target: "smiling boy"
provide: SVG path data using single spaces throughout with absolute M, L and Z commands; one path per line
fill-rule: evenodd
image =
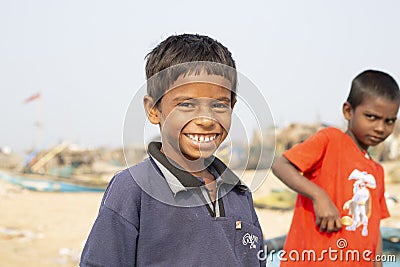
M 281 266 L 381 266 L 381 262 L 374 262 L 375 256 L 382 254 L 382 243 L 380 235 L 380 220 L 389 216 L 384 196 L 384 177 L 383 168 L 369 156 L 368 148 L 382 142 L 392 133 L 399 109 L 400 93 L 397 83 L 391 76 L 381 71 L 367 70 L 355 77 L 347 100 L 343 105 L 343 114 L 348 123 L 346 132 L 330 127 L 321 130 L 304 142 L 288 150 L 276 160 L 272 167 L 274 174 L 288 186 L 299 193 L 296 204 L 291 227 L 284 248 L 286 253 L 281 262 Z M 296 257 L 296 255 L 304 255 L 305 251 L 309 257 Z
M 104 195 L 98 216 L 86 243 L 81 260 L 81 266 L 259 266 L 266 263 L 259 260 L 263 247 L 263 238 L 260 225 L 254 210 L 251 193 L 235 174 L 217 158 L 212 155 L 228 135 L 231 124 L 232 110 L 236 101 L 236 86 L 237 76 L 234 62 L 229 51 L 220 43 L 206 36 L 187 34 L 168 37 L 149 53 L 146 66 L 147 86 L 147 94 L 144 98 L 144 106 L 149 122 L 159 126 L 162 143 L 151 142 L 148 147 L 149 158 L 138 164 L 116 175 L 110 183 Z

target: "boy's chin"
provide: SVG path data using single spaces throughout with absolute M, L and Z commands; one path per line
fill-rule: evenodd
M 189 161 L 193 161 L 202 160 L 212 157 L 215 151 L 210 152 L 208 151 L 206 152 L 200 152 L 196 155 L 185 155 L 185 159 Z
M 370 141 L 368 142 L 367 142 L 363 144 L 364 146 L 369 148 L 370 147 L 375 147 L 382 143 L 382 141 L 376 141 L 378 142 Z

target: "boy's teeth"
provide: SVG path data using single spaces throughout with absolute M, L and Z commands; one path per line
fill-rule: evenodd
M 187 134 L 188 137 L 193 140 L 197 142 L 208 142 L 213 141 L 216 137 L 215 133 L 214 135 L 205 135 L 191 134 Z

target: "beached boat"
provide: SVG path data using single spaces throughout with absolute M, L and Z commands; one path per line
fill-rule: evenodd
M 4 172 L 0 172 L 0 179 L 4 180 L 10 183 L 32 191 L 57 192 L 100 192 L 104 191 L 104 186 L 100 185 L 93 185 L 81 183 L 81 184 L 66 182 L 56 178 L 52 178 L 46 179 L 40 176 L 35 178 L 31 175 L 30 177 L 25 177 L 20 175 L 12 174 Z

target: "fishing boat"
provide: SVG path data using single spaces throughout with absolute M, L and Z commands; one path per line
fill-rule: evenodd
M 62 181 L 58 178 L 54 178 L 54 177 L 46 179 L 42 177 L 33 177 L 34 175 L 29 176 L 31 177 L 25 177 L 20 175 L 12 174 L 4 172 L 0 172 L 0 179 L 23 188 L 34 191 L 51 192 L 100 192 L 104 191 L 105 185 L 95 185 L 82 182 L 75 180 L 75 183 Z

